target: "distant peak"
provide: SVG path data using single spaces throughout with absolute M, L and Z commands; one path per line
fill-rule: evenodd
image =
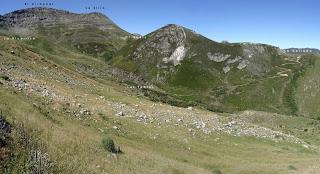
M 21 33 L 22 29 L 27 31 L 26 33 L 32 33 L 34 29 L 38 26 L 38 24 L 44 25 L 61 24 L 65 24 L 69 26 L 83 27 L 85 25 L 89 25 L 94 26 L 102 30 L 117 29 L 122 29 L 116 25 L 113 21 L 103 14 L 98 12 L 86 13 L 75 13 L 63 10 L 51 8 L 43 7 L 35 7 L 33 8 L 29 8 L 17 10 L 10 13 L 5 14 L 4 16 L 0 17 L 0 27 L 6 27 L 15 32 Z
M 181 25 L 175 24 L 168 24 L 163 27 L 159 29 L 162 30 L 166 30 L 164 29 L 175 30 L 180 30 L 184 32 L 188 31 L 189 32 L 197 35 L 201 35 L 200 34 L 193 30 L 185 27 Z
M 103 17 L 108 17 L 106 15 L 100 12 L 90 12 L 92 13 L 87 13 L 84 15 L 89 15 Z
M 185 27 L 175 24 L 168 24 L 163 27 L 164 28 L 185 28 Z
M 51 8 L 43 7 L 32 7 L 34 8 L 29 8 L 17 10 L 10 13 L 5 14 L 5 16 L 8 15 L 12 14 L 16 14 L 33 13 L 62 13 L 66 14 L 70 13 L 70 12 L 63 10 Z
M 10 13 L 5 14 L 3 17 L 13 17 L 22 18 L 30 16 L 42 16 L 46 18 L 57 19 L 57 18 L 61 18 L 61 20 L 64 20 L 68 18 L 72 19 L 77 16 L 84 19 L 88 20 L 92 20 L 90 21 L 93 22 L 98 19 L 101 23 L 101 20 L 106 20 L 111 23 L 115 25 L 105 14 L 99 12 L 85 13 L 75 13 L 64 10 L 57 9 L 44 7 L 32 7 L 34 8 L 29 8 L 17 10 Z
M 175 24 L 167 24 L 167 26 L 173 26 L 177 27 L 181 25 Z
M 315 48 L 289 48 L 285 49 L 282 49 L 283 52 L 288 53 L 293 53 L 297 54 L 306 53 L 320 53 L 320 50 Z
M 3 16 L 6 16 L 16 14 L 24 14 L 28 13 L 41 14 L 47 14 L 45 13 L 52 14 L 66 14 L 83 15 L 94 16 L 98 17 L 109 18 L 104 14 L 99 12 L 83 13 L 75 13 L 64 10 L 51 8 L 45 7 L 32 7 L 34 8 L 29 8 L 17 10 L 6 14 Z

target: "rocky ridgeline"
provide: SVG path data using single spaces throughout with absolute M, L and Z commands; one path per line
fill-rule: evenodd
M 171 63 L 175 66 L 179 65 L 186 55 L 188 49 L 185 43 L 187 38 L 187 36 L 184 28 L 180 26 L 176 25 L 170 24 L 144 37 L 147 38 L 143 44 L 139 44 L 135 52 L 133 52 L 133 59 L 137 61 L 141 61 L 141 59 L 145 59 L 147 57 L 151 57 L 155 55 L 161 55 L 163 65 L 156 65 L 159 66 L 166 66 L 166 64 Z
M 82 27 L 88 25 L 94 26 L 102 30 L 119 29 L 119 27 L 108 18 L 104 15 L 100 13 L 78 14 L 69 12 L 62 10 L 48 8 L 36 7 L 37 8 L 32 8 L 19 10 L 6 14 L 0 17 L 0 27 L 6 28 L 16 33 L 21 34 L 30 34 L 34 33 L 37 26 L 42 25 L 46 27 L 55 25 L 60 24 L 65 24 L 71 27 Z
M 127 59 L 132 63 L 136 73 L 152 83 L 165 86 L 170 85 L 176 85 L 183 76 L 182 72 L 188 76 L 192 75 L 197 76 L 204 76 L 202 73 L 209 77 L 219 77 L 231 72 L 235 72 L 242 71 L 246 74 L 260 76 L 267 75 L 273 69 L 271 62 L 276 59 L 280 58 L 281 52 L 279 48 L 270 45 L 249 43 L 219 43 L 195 33 L 191 30 L 178 25 L 170 24 L 151 33 L 134 42 L 127 47 L 128 52 L 120 54 L 122 58 Z M 121 67 L 125 67 L 126 61 L 118 63 Z M 132 71 L 132 66 L 125 70 Z M 194 71 L 196 73 L 190 73 Z
M 183 46 L 187 36 L 183 27 L 176 25 L 170 24 L 154 32 L 147 36 L 145 36 L 149 38 L 146 41 L 137 48 L 137 51 L 141 51 L 147 48 L 153 48 L 155 52 L 156 51 L 160 53 L 165 55 L 170 56 L 173 51 L 179 46 Z M 142 56 L 137 55 L 138 58 Z
M 269 72 L 271 68 L 271 65 L 267 66 L 266 67 L 268 61 L 269 61 L 272 56 L 280 55 L 281 53 L 280 49 L 272 46 L 260 44 L 246 43 L 241 43 L 242 50 L 242 55 L 239 55 L 233 56 L 229 54 L 225 54 L 217 52 L 215 53 L 208 52 L 207 55 L 208 59 L 215 62 L 221 63 L 225 64 L 222 70 L 225 74 L 235 68 L 239 70 L 245 69 L 253 74 L 263 74 Z M 266 63 L 262 65 L 261 65 L 257 63 L 257 59 L 260 59 L 258 60 Z
M 241 63 L 242 65 L 239 64 L 238 67 L 245 66 L 247 71 L 255 75 L 261 75 L 270 72 L 273 67 L 270 63 L 274 58 L 279 59 L 280 59 L 279 55 L 281 55 L 281 51 L 280 48 L 274 46 L 262 44 L 248 43 L 242 43 L 241 46 L 243 50 L 243 59 Z
M 232 56 L 228 54 L 217 53 L 213 53 L 209 52 L 208 51 L 207 56 L 209 59 L 209 60 L 217 62 L 222 62 L 224 63 L 224 67 L 222 69 L 225 74 L 229 72 L 231 70 L 236 67 L 237 69 L 241 70 L 247 67 L 250 63 L 251 62 L 247 59 L 242 58 L 241 56 L 237 56 L 234 58 L 230 57 Z

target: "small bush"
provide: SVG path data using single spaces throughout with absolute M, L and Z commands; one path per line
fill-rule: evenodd
M 213 169 L 213 174 L 222 174 L 220 170 L 216 169 L 214 171 Z
M 297 170 L 293 165 L 289 165 L 288 168 L 290 170 Z
M 213 169 L 213 174 L 222 174 L 221 170 L 220 170 L 216 168 Z
M 105 121 L 109 121 L 109 119 L 106 115 L 102 113 L 98 113 L 99 116 Z
M 110 152 L 115 153 L 117 152 L 117 149 L 116 149 L 114 141 L 110 138 L 108 137 L 109 138 L 104 138 L 102 141 L 102 143 L 105 149 Z
M 4 79 L 6 81 L 10 81 L 10 78 L 8 76 L 4 75 L 0 75 L 0 78 Z

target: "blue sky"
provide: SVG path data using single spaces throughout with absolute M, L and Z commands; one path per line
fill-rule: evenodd
M 203 35 L 213 40 L 219 41 L 226 40 L 232 42 L 255 42 L 271 44 L 282 48 L 295 47 L 311 47 L 320 48 L 320 1 L 314 0 L 67 0 L 0 0 L 0 15 L 14 10 L 29 7 L 23 3 L 42 2 L 50 2 L 55 3 L 50 7 L 58 8 L 80 13 L 89 12 L 94 10 L 86 10 L 86 6 L 97 6 L 105 8 L 97 11 L 104 13 L 122 28 L 133 33 L 139 33 L 143 35 L 153 31 L 167 24 L 172 23 L 181 25 L 194 30 Z

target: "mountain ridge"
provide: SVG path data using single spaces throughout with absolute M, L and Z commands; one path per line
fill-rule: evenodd
M 132 37 L 132 34 L 122 29 L 112 21 L 112 20 L 102 13 L 96 12 L 81 14 L 73 13 L 63 10 L 40 7 L 31 8 L 18 10 L 4 15 L 1 23 L 0 21 L 1 32 L 12 36 L 16 35 L 27 36 L 32 36 L 38 39 L 38 41 L 32 43 L 38 43 L 46 47 L 53 47 L 49 43 L 63 45 L 82 53 L 103 59 L 110 59 L 120 47 L 126 44 L 128 38 Z
M 281 56 L 280 48 L 271 45 L 250 43 L 222 43 L 214 41 L 191 30 L 181 26 L 173 24 L 169 24 L 162 27 L 123 47 L 111 61 L 112 65 L 130 72 L 137 74 L 166 91 L 169 95 L 182 96 L 177 98 L 188 101 L 196 101 L 205 105 L 211 110 L 230 111 L 248 109 L 264 110 L 266 103 L 271 104 L 281 96 L 266 97 L 271 86 L 259 84 L 262 83 L 268 83 L 268 77 L 280 77 L 276 74 L 282 72 L 278 66 L 286 61 Z M 253 90 L 247 90 L 246 85 L 258 91 L 264 91 L 259 95 Z M 284 85 L 279 85 L 276 90 L 283 90 Z M 252 103 L 252 98 L 260 98 L 263 100 L 256 100 Z M 280 81 L 286 81 L 283 77 Z
M 307 53 L 311 54 L 313 53 L 320 54 L 320 50 L 316 48 L 285 48 L 287 49 L 283 49 L 281 50 L 285 53 L 294 54 L 309 54 Z
M 109 18 L 106 14 L 100 12 L 96 12 L 82 13 L 71 12 L 67 10 L 60 9 L 47 7 L 33 7 L 29 8 L 25 8 L 16 10 L 4 14 L 0 14 L 0 27 L 1 25 L 1 21 L 14 16 L 14 14 L 18 14 L 40 12 L 49 12 L 59 14 L 60 12 L 60 16 L 62 14 L 67 15 L 65 14 L 74 15 L 79 15 L 88 16 L 92 15 L 96 17 L 102 17 L 106 19 L 107 19 L 107 21 L 111 23 L 117 27 L 120 28 L 120 27 L 116 25 L 116 23 Z M 230 44 L 259 44 L 272 46 L 276 47 L 278 47 L 270 44 L 261 43 L 247 42 L 233 42 L 233 43 L 225 41 L 226 42 Z M 172 25 L 173 26 L 178 26 L 183 27 L 192 31 L 194 30 L 190 29 L 178 24 L 169 23 L 159 28 L 159 29 L 162 28 Z M 318 51 L 320 50 L 316 48 L 295 48 L 291 47 L 293 48 L 282 48 L 282 50 L 293 49 L 310 49 Z M 215 41 L 214 40 L 205 36 L 203 36 L 213 41 Z M 148 34 L 144 35 L 144 36 L 148 35 Z M 155 32 L 157 30 L 156 28 Z M 151 33 L 153 32 L 148 33 L 150 34 Z
M 13 31 L 14 33 L 27 35 L 28 34 L 32 34 L 32 30 L 41 24 L 46 27 L 52 25 L 61 24 L 72 25 L 70 26 L 92 25 L 102 30 L 110 30 L 115 29 L 123 31 L 121 32 L 126 32 L 114 23 L 112 20 L 102 13 L 97 12 L 87 13 L 73 13 L 68 11 L 51 8 L 41 7 L 33 7 L 35 8 L 30 8 L 17 10 L 3 15 L 2 18 L 2 22 L 0 22 L 0 25 L 4 26 L 8 29 Z

